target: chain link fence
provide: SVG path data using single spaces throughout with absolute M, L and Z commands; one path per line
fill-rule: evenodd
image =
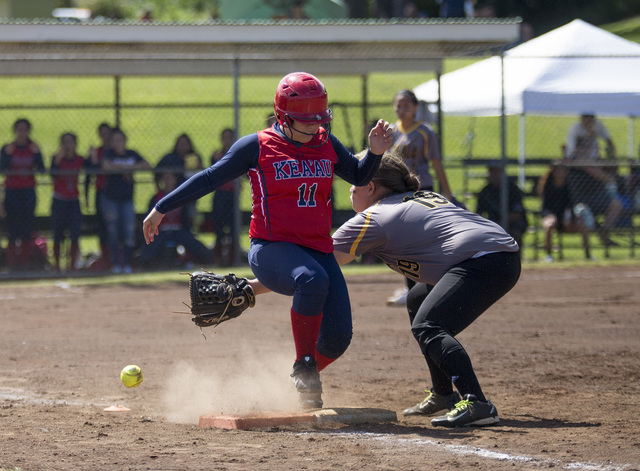
M 0 78 L 0 144 L 14 142 L 14 123 L 24 117 L 31 123 L 30 137 L 40 148 L 46 173 L 36 173 L 33 229 L 27 238 L 34 247 L 16 246 L 6 209 L 13 210 L 11 190 L 6 194 L 1 228 L 2 246 L 1 271 L 11 277 L 25 268 L 31 274 L 54 273 L 58 251 L 54 239 L 54 178 L 48 173 L 64 132 L 77 136 L 77 154 L 87 158 L 100 144 L 98 128 L 102 122 L 125 131 L 127 148 L 136 151 L 152 168 L 134 172 L 133 207 L 136 219 L 132 259 L 133 269 L 187 266 L 229 265 L 236 254 L 248 251 L 247 233 L 252 198 L 245 178 L 240 179 L 238 205 L 241 232 L 236 244 L 227 243 L 237 238 L 229 222 L 224 225 L 224 244 L 212 218 L 213 194 L 198 200 L 183 217 L 199 245 L 179 239 L 168 241 L 166 249 L 152 259 L 160 263 L 143 264 L 140 223 L 157 193 L 166 189 L 162 173 L 152 171 L 165 155 L 172 153 L 180 135 L 187 134 L 203 166 L 210 166 L 213 154 L 222 148 L 221 132 L 234 127 L 233 81 L 226 77 L 143 77 L 115 79 L 111 77 L 35 78 Z M 634 117 L 594 117 L 606 128 L 616 153 L 605 139 L 596 139 L 600 157 L 585 168 L 577 156 L 588 142 L 568 143 L 569 130 L 581 121 L 579 115 L 561 116 L 460 116 L 445 114 L 442 119 L 444 165 L 452 192 L 472 210 L 499 221 L 503 215 L 492 206 L 499 191 L 491 191 L 491 181 L 500 181 L 499 170 L 506 169 L 511 204 L 521 212 L 523 222 L 510 214 L 510 232 L 518 232 L 525 260 L 603 258 L 626 258 L 634 255 L 636 218 L 639 202 L 637 162 L 639 137 Z M 81 172 L 78 183 L 82 222 L 77 256 L 72 259 L 71 229 L 64 227 L 66 239 L 60 247 L 59 269 L 88 273 L 110 269 L 112 260 L 101 258 L 105 248 L 105 233 L 96 210 L 94 175 L 90 179 L 89 192 L 85 193 L 85 171 Z M 368 130 L 375 119 L 396 120 L 391 101 L 372 101 L 364 98 L 359 77 L 355 77 L 349 86 L 353 87 L 353 100 L 330 102 L 333 112 L 332 132 L 348 147 L 357 152 L 364 147 Z M 241 81 L 238 137 L 263 129 L 272 111 L 272 89 L 248 92 L 251 78 Z M 335 226 L 351 216 L 348 184 L 337 179 L 334 185 Z M 12 169 L 5 169 L 5 187 Z M 17 211 L 21 218 L 25 209 L 18 204 Z
M 178 183 L 194 172 L 182 169 L 196 155 L 194 170 L 211 165 L 215 154 L 223 148 L 222 135 L 224 130 L 234 130 L 233 84 L 231 79 L 199 77 L 185 78 L 148 77 L 144 78 L 47 77 L 41 78 L 0 79 L 0 89 L 4 90 L 0 104 L 0 144 L 10 144 L 17 139 L 16 123 L 27 119 L 29 139 L 39 148 L 44 168 L 16 168 L 8 163 L 3 167 L 5 189 L 4 216 L 1 221 L 2 253 L 0 264 L 4 273 L 13 277 L 17 273 L 102 272 L 118 265 L 120 271 L 131 265 L 133 269 L 187 266 L 231 265 L 236 255 L 248 250 L 247 232 L 251 207 L 250 192 L 246 178 L 240 178 L 236 188 L 225 196 L 222 191 L 200 199 L 183 215 L 173 218 L 173 229 L 177 219 L 198 242 L 177 237 L 167 238 L 164 249 L 151 257 L 147 254 L 140 227 L 141 220 L 159 195 L 168 192 L 167 173 L 178 174 Z M 151 168 L 123 172 L 134 180 L 133 207 L 136 219 L 131 263 L 124 260 L 123 247 L 119 248 L 119 262 L 109 254 L 108 235 L 96 199 L 96 177 L 103 178 L 106 171 L 96 166 L 86 169 L 60 169 L 52 176 L 52 163 L 61 149 L 63 135 L 71 133 L 76 137 L 76 153 L 88 161 L 102 144 L 99 132 L 101 123 L 122 130 L 126 137 L 126 148 L 138 154 Z M 329 103 L 335 116 L 331 126 L 343 143 L 355 152 L 363 148 L 368 129 L 363 121 L 363 105 L 361 101 Z M 263 102 L 242 101 L 240 107 L 238 136 L 246 135 L 265 128 L 273 112 L 272 91 L 265 91 Z M 66 180 L 65 184 L 78 187 L 77 196 L 82 219 L 78 248 L 73 247 L 75 219 L 56 206 L 60 197 L 57 180 Z M 35 209 L 14 202 L 24 199 L 24 193 L 13 191 L 11 182 L 31 173 L 35 176 Z M 345 220 L 351 212 L 347 183 L 336 182 L 334 207 L 337 221 Z M 382 104 L 369 103 L 372 115 L 392 119 L 391 102 Z M 173 159 L 179 139 L 186 134 L 193 146 L 182 159 Z M 241 232 L 237 238 L 233 226 L 233 193 L 239 194 L 238 205 Z M 38 99 L 29 95 L 28 90 L 37 90 Z M 68 218 L 67 224 L 60 224 L 59 217 Z M 60 243 L 60 231 L 64 231 L 64 241 Z M 168 158 L 162 170 L 157 166 Z M 214 197 L 218 200 L 214 218 Z M 31 212 L 26 225 L 21 222 Z M 120 234 L 121 244 L 127 239 Z
M 633 117 L 586 117 L 587 121 L 594 119 L 601 135 L 596 135 L 590 123 L 586 129 L 581 123 L 586 119 L 576 116 L 508 116 L 505 120 L 505 137 L 506 160 L 502 163 L 500 117 L 444 117 L 443 124 L 446 168 L 449 179 L 453 181 L 453 192 L 472 210 L 503 224 L 501 202 L 502 168 L 506 171 L 508 185 L 507 214 L 509 232 L 521 241 L 525 259 L 536 261 L 602 259 L 606 258 L 623 259 L 635 256 L 635 235 L 640 207 L 640 187 L 638 183 L 640 150 L 637 146 L 640 136 Z

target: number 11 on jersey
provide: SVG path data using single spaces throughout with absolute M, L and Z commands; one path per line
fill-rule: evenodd
M 299 193 L 299 197 L 298 204 L 299 207 L 316 207 L 315 194 L 317 187 L 317 183 L 312 184 L 309 188 L 308 195 L 307 192 L 307 184 L 303 183 L 298 189 Z

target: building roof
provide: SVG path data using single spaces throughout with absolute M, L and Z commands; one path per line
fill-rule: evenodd
M 201 23 L 182 23 L 111 21 L 67 22 L 52 20 L 0 20 L 0 75 L 230 75 L 236 72 L 241 75 L 279 75 L 296 70 L 327 74 L 362 74 L 377 71 L 441 70 L 442 58 L 473 55 L 494 47 L 502 47 L 518 40 L 520 19 L 446 20 L 418 20 L 272 21 L 213 21 Z

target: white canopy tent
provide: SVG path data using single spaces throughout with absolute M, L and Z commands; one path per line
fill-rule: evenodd
M 505 52 L 504 57 L 505 114 L 578 114 L 589 111 L 597 114 L 623 116 L 634 116 L 640 113 L 640 44 L 629 41 L 580 20 L 575 20 L 566 25 Z M 441 76 L 441 88 L 442 112 L 454 115 L 479 116 L 501 116 L 501 76 L 502 72 L 501 58 L 496 56 Z M 435 103 L 438 93 L 436 80 L 431 80 L 413 89 L 419 99 Z
M 502 116 L 504 95 L 504 115 L 521 115 L 520 136 L 520 162 L 525 163 L 525 114 L 547 115 L 591 113 L 608 116 L 628 116 L 630 120 L 629 156 L 633 155 L 633 118 L 640 115 L 640 45 L 603 30 L 580 20 L 575 20 L 570 23 L 509 50 L 501 57 L 492 57 L 441 76 L 441 109 L 444 114 L 464 116 Z M 436 102 L 438 98 L 438 85 L 435 79 L 415 87 L 414 91 L 420 100 Z M 521 183 L 524 170 L 521 166 Z

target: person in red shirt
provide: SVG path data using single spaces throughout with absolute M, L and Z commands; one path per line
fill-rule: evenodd
M 3 146 L 0 152 L 0 170 L 6 174 L 5 181 L 5 217 L 9 240 L 7 254 L 8 266 L 13 269 L 26 268 L 35 252 L 35 246 L 33 234 L 33 225 L 35 216 L 36 198 L 35 187 L 36 183 L 35 172 L 45 172 L 43 160 L 39 147 L 30 137 L 31 124 L 27 119 L 21 118 L 14 123 L 13 128 L 15 140 Z
M 330 131 L 331 112 L 325 87 L 319 79 L 308 73 L 296 72 L 282 78 L 276 89 L 274 108 L 277 122 L 272 127 L 239 139 L 221 160 L 193 177 L 161 200 L 143 221 L 143 233 L 147 244 L 153 242 L 161 221 L 169 211 L 206 195 L 245 173 L 249 175 L 253 202 L 250 229 L 251 245 L 248 256 L 250 266 L 257 278 L 271 291 L 294 297 L 290 315 L 296 354 L 292 376 L 302 407 L 307 409 L 322 407 L 322 388 L 319 372 L 343 354 L 351 341 L 352 327 L 350 304 L 346 283 L 333 254 L 331 198 L 331 190 L 334 174 L 353 184 L 363 185 L 369 182 L 379 167 L 381 157 L 391 143 L 390 125 L 380 119 L 369 135 L 369 149 L 364 158 L 359 161 Z
M 68 254 L 67 270 L 75 270 L 79 251 L 79 241 L 82 225 L 82 214 L 79 199 L 78 181 L 79 173 L 86 168 L 86 160 L 76 152 L 77 138 L 73 133 L 66 133 L 61 136 L 59 150 L 53 157 L 51 167 L 51 174 L 53 178 L 53 195 L 51 209 L 51 220 L 54 236 L 54 269 L 59 272 L 61 268 L 60 262 L 61 246 L 65 238 L 65 233 L 68 232 L 70 243 Z
M 91 264 L 91 269 L 109 269 L 111 264 L 108 249 L 108 237 L 106 223 L 104 217 L 104 191 L 106 180 L 106 175 L 101 168 L 101 163 L 104 157 L 105 152 L 110 148 L 110 144 L 112 129 L 110 125 L 104 122 L 99 125 L 98 129 L 101 145 L 98 147 L 90 146 L 89 155 L 87 161 L 87 168 L 89 171 L 85 180 L 85 205 L 87 210 L 89 210 L 90 200 L 90 187 L 93 182 L 95 186 L 94 208 L 95 216 L 95 225 L 100 245 L 100 257 Z

